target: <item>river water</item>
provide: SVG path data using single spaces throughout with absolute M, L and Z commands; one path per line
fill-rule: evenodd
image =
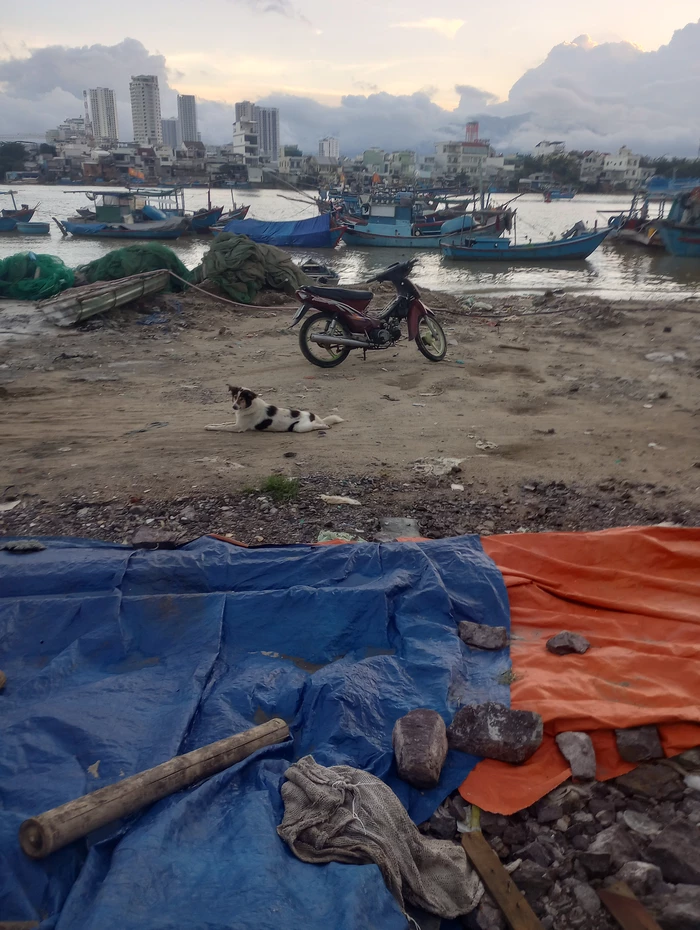
M 676 259 L 661 250 L 652 250 L 608 240 L 587 261 L 529 265 L 446 262 L 437 251 L 349 248 L 342 243 L 334 251 L 292 252 L 295 261 L 309 256 L 332 263 L 341 277 L 341 285 L 362 281 L 381 268 L 408 257 L 420 257 L 420 265 L 412 276 L 419 285 L 456 294 L 468 292 L 495 293 L 513 291 L 522 293 L 547 288 L 562 288 L 573 293 L 594 293 L 610 299 L 679 299 L 700 294 L 700 260 Z M 597 220 L 605 225 L 610 211 L 621 211 L 629 206 L 630 196 L 579 195 L 572 201 L 545 203 L 541 195 L 529 194 L 516 201 L 518 242 L 528 237 L 533 241 L 546 240 L 552 232 L 557 236 L 580 220 L 592 226 Z M 0 234 L 0 258 L 25 249 L 54 254 L 71 267 L 91 261 L 124 244 L 112 240 L 63 238 L 53 222 L 50 236 L 30 237 L 14 233 Z M 264 220 L 300 219 L 317 215 L 315 205 L 298 202 L 292 190 L 282 196 L 277 190 L 236 190 L 237 204 L 250 204 L 249 217 Z M 89 206 L 81 188 L 68 192 L 57 186 L 26 186 L 17 201 L 41 204 L 33 219 L 47 221 L 53 216 L 62 219 L 74 214 L 77 207 Z M 204 236 L 187 236 L 168 244 L 190 269 L 198 263 L 211 240 Z M 191 211 L 207 205 L 207 192 L 203 189 L 186 190 L 186 208 Z M 211 202 L 230 206 L 230 191 L 214 189 Z M 509 194 L 493 197 L 496 203 L 508 200 Z M 2 207 L 10 206 L 8 198 L 3 198 Z

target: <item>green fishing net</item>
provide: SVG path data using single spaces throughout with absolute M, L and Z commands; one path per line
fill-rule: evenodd
M 35 301 L 47 299 L 74 285 L 74 272 L 55 256 L 30 252 L 25 252 L 12 255 L 0 261 L 0 297 L 9 299 Z
M 158 243 L 145 243 L 112 250 L 102 258 L 77 268 L 76 272 L 85 283 L 116 280 L 136 274 L 164 269 L 171 271 L 186 282 L 191 281 L 191 273 L 171 249 Z M 185 289 L 186 284 L 171 277 L 171 288 L 177 291 Z
M 311 281 L 292 260 L 288 253 L 273 246 L 255 243 L 246 236 L 221 232 L 202 259 L 203 276 L 216 285 L 233 300 L 247 304 L 252 303 L 259 291 L 265 288 L 285 291 L 291 295 L 303 284 Z

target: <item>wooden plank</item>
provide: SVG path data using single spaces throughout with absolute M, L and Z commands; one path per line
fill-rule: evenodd
M 651 914 L 637 898 L 627 884 L 623 882 L 619 882 L 604 889 L 598 889 L 599 897 L 612 915 L 624 930 L 661 930 L 660 926 Z
M 500 908 L 512 930 L 544 930 L 541 923 L 520 891 L 507 872 L 481 832 L 476 831 L 461 834 L 462 845 L 469 859 L 475 868 L 496 905 Z

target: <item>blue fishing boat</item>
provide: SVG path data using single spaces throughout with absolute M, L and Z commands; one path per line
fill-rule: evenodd
M 539 243 L 513 244 L 509 238 L 469 238 L 458 244 L 442 242 L 441 251 L 445 258 L 464 261 L 505 262 L 521 262 L 563 260 L 579 260 L 587 258 L 604 240 L 610 232 L 609 227 L 598 231 L 581 233 L 572 235 L 568 238 Z
M 27 204 L 21 204 L 18 209 L 15 196 L 21 192 L 14 190 L 0 192 L 0 195 L 8 196 L 11 198 L 13 206 L 12 209 L 7 208 L 2 210 L 2 218 L 6 220 L 12 219 L 22 222 L 30 222 L 39 204 L 32 207 Z
M 78 210 L 78 215 L 62 221 L 56 221 L 64 235 L 70 234 L 76 237 L 90 237 L 137 240 L 174 240 L 183 235 L 188 229 L 188 220 L 183 217 L 170 217 L 163 220 L 144 221 L 142 208 L 137 207 L 135 194 L 130 191 L 82 191 L 94 205 L 94 210 L 86 209 Z
M 15 219 L 2 217 L 0 215 L 0 233 L 16 231 L 17 222 Z
M 667 218 L 659 224 L 659 230 L 667 250 L 676 257 L 691 258 L 700 258 L 700 186 L 692 190 L 676 195 Z
M 562 189 L 553 189 L 547 190 L 544 194 L 544 201 L 548 203 L 558 200 L 573 200 L 576 192 L 569 188 L 564 188 Z
M 334 248 L 342 238 L 346 231 L 346 226 L 336 226 L 332 213 L 324 213 L 312 218 L 295 221 L 262 221 L 250 219 L 230 221 L 221 227 L 212 229 L 215 235 L 221 232 L 244 235 L 256 242 L 281 247 L 308 248 Z
M 50 232 L 50 224 L 43 222 L 17 222 L 16 227 L 17 231 L 21 234 L 30 235 L 48 235 Z

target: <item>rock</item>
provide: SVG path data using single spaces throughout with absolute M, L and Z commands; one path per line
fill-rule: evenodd
M 190 522 L 196 519 L 196 512 L 194 506 L 188 506 L 183 509 L 179 516 L 180 521 L 185 523 Z
M 571 840 L 571 845 L 576 849 L 580 851 L 585 851 L 589 848 L 591 840 L 585 835 L 574 835 Z
M 580 881 L 571 880 L 571 888 L 578 904 L 590 917 L 596 915 L 602 906 L 600 899 L 594 889 L 589 885 Z
M 660 825 L 644 814 L 631 810 L 626 810 L 621 815 L 622 821 L 631 831 L 641 836 L 648 837 L 653 837 L 658 835 L 663 830 Z
M 382 517 L 379 522 L 379 532 L 375 537 L 375 541 L 384 542 L 392 542 L 399 538 L 417 538 L 421 536 L 420 530 L 417 522 L 414 518 L 391 517 Z
M 641 764 L 635 769 L 615 779 L 615 784 L 627 794 L 634 794 L 657 799 L 665 798 L 677 792 L 681 795 L 684 787 L 682 779 L 670 766 L 662 765 Z
M 482 811 L 480 817 L 480 825 L 483 832 L 492 835 L 502 835 L 507 827 L 508 823 L 507 819 L 502 815 L 492 813 L 488 811 Z
M 512 822 L 507 825 L 502 837 L 505 843 L 511 846 L 519 847 L 527 842 L 528 835 L 524 824 Z
M 590 644 L 584 637 L 579 634 L 568 631 L 562 631 L 549 639 L 546 644 L 548 651 L 556 655 L 583 654 L 590 648 Z
M 429 709 L 418 709 L 410 712 L 395 722 L 393 733 L 393 745 L 399 777 L 416 787 L 423 789 L 435 787 L 438 783 L 448 748 L 445 723 L 437 712 Z
M 584 868 L 588 876 L 593 877 L 602 877 L 606 875 L 610 872 L 612 861 L 610 853 L 592 852 L 588 851 L 581 853 L 578 857 L 578 861 Z
M 506 627 L 496 626 L 492 627 L 485 624 L 474 623 L 469 621 L 461 621 L 459 625 L 459 637 L 466 645 L 486 650 L 499 650 L 505 648 L 509 642 L 509 635 Z
M 604 811 L 614 812 L 615 808 L 614 802 L 609 798 L 592 798 L 588 805 L 589 813 L 595 818 L 596 815 Z
M 606 827 L 612 825 L 615 821 L 615 815 L 613 811 L 609 810 L 603 810 L 596 814 L 595 815 L 595 819 L 601 826 Z
M 618 752 L 624 761 L 636 763 L 665 757 L 656 726 L 651 725 L 625 729 L 614 730 Z
M 624 864 L 616 875 L 617 879 L 626 883 L 636 895 L 640 897 L 649 893 L 662 881 L 662 874 L 660 869 L 653 864 L 641 861 L 631 861 Z
M 675 757 L 673 759 L 689 772 L 700 772 L 700 748 L 691 749 Z
M 519 764 L 530 758 L 540 745 L 543 738 L 543 722 L 540 715 L 531 711 L 513 710 L 494 702 L 487 702 L 483 704 L 464 707 L 458 710 L 448 730 L 448 740 L 451 748 L 478 756 Z
M 546 893 L 552 887 L 552 878 L 545 868 L 531 860 L 524 860 L 514 874 L 515 884 L 530 898 L 537 898 Z
M 640 850 L 634 838 L 619 824 L 614 824 L 601 832 L 594 838 L 589 848 L 589 853 L 606 853 L 610 855 L 612 865 L 617 869 L 621 868 L 627 861 L 640 859 Z
M 668 894 L 661 894 L 645 899 L 645 903 L 657 919 L 663 930 L 698 930 L 700 910 L 700 889 L 696 886 L 678 885 L 674 893 Z
M 132 545 L 134 548 L 151 549 L 176 549 L 182 540 L 181 534 L 165 529 L 160 529 L 150 526 L 141 526 L 134 534 L 132 538 Z
M 454 839 L 457 833 L 457 823 L 455 818 L 445 805 L 441 805 L 431 817 L 429 822 L 431 833 L 436 837 L 443 840 L 450 840 Z
M 9 540 L 0 544 L 0 550 L 16 553 L 30 553 L 45 550 L 46 546 L 34 539 L 20 539 L 18 540 Z
M 476 924 L 480 930 L 506 930 L 507 925 L 505 917 L 501 911 L 487 894 L 484 895 L 476 911 Z
M 457 822 L 469 822 L 471 815 L 471 805 L 466 801 L 457 793 L 449 799 L 449 806 Z
M 544 868 L 548 868 L 553 862 L 555 858 L 550 849 L 535 840 L 522 849 L 518 851 L 518 855 L 524 859 L 533 861 Z
M 537 819 L 538 823 L 542 824 L 555 822 L 561 818 L 563 814 L 563 805 L 551 803 L 546 798 L 537 805 Z
M 673 883 L 692 884 L 700 884 L 700 831 L 696 827 L 678 820 L 664 829 L 651 843 L 646 849 L 645 858 L 660 868 L 665 881 Z
M 593 744 L 589 735 L 583 732 L 564 732 L 557 735 L 555 739 L 559 749 L 570 765 L 573 779 L 581 780 L 594 780 L 596 776 L 596 759 Z

